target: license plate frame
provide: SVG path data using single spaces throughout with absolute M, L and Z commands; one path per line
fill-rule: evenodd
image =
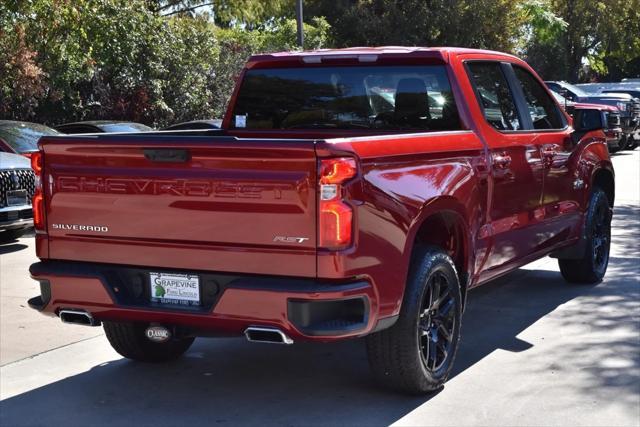
M 21 190 L 9 190 L 6 194 L 6 198 L 7 206 L 21 206 L 30 205 L 27 192 L 27 191 L 23 189 Z
M 153 271 L 149 273 L 149 282 L 150 298 L 151 302 L 169 306 L 194 307 L 201 307 L 202 301 L 201 283 L 200 278 L 197 274 L 181 273 L 173 273 Z

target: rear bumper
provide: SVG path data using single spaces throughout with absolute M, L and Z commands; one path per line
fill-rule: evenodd
M 29 300 L 29 305 L 44 314 L 56 316 L 61 309 L 75 309 L 87 311 L 98 321 L 152 322 L 180 326 L 194 335 L 241 335 L 248 326 L 258 326 L 278 328 L 295 340 L 327 341 L 364 335 L 391 325 L 394 319 L 379 319 L 377 292 L 367 280 L 329 281 L 318 279 L 221 274 L 209 272 L 197 272 L 201 282 L 202 307 L 188 307 L 160 305 L 150 301 L 149 271 L 164 271 L 156 268 L 151 269 L 115 265 L 60 261 L 44 261 L 33 264 L 30 269 L 31 277 L 40 282 L 41 295 Z
M 31 206 L 22 206 L 18 207 L 14 207 L 4 208 L 0 210 L 0 231 L 3 231 L 15 229 L 20 229 L 30 227 L 33 225 L 33 218 Z

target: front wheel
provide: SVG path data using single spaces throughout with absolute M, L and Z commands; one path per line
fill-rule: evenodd
M 118 353 L 126 358 L 143 362 L 164 362 L 176 359 L 186 352 L 193 342 L 195 338 L 171 338 L 169 341 L 162 343 L 151 342 L 146 336 L 145 331 L 148 325 L 139 323 L 129 323 L 111 322 L 103 321 L 103 327 L 106 335 L 111 345 Z
M 450 374 L 458 347 L 460 337 L 461 315 L 461 296 L 459 279 L 454 265 L 450 257 L 443 251 L 437 248 L 420 248 L 411 270 L 398 320 L 393 326 L 385 330 L 367 336 L 366 343 L 369 361 L 373 374 L 382 384 L 401 391 L 418 394 L 434 391 L 442 386 Z
M 584 255 L 578 259 L 558 259 L 561 274 L 566 281 L 572 283 L 585 283 L 589 284 L 601 281 L 605 274 L 608 265 L 611 239 L 611 210 L 607 196 L 602 189 L 595 187 L 591 196 L 585 224 L 585 232 L 586 246 Z

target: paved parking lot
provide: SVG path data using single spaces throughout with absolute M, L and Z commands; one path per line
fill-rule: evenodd
M 640 149 L 615 156 L 617 195 L 610 266 L 604 282 L 596 286 L 571 286 L 562 281 L 555 260 L 545 258 L 472 292 L 463 321 L 463 339 L 454 374 L 441 392 L 427 397 L 405 397 L 378 389 L 370 378 L 362 341 L 329 344 L 297 344 L 293 346 L 275 346 L 245 343 L 242 339 L 199 339 L 182 360 L 172 364 L 144 365 L 124 360 L 110 348 L 100 329 L 60 324 L 58 320 L 38 315 L 26 306 L 26 299 L 39 291 L 28 277 L 27 266 L 35 260 L 32 236 L 0 247 L 0 426 L 36 425 L 245 425 L 249 424 L 314 425 L 554 425 L 616 426 L 640 425 Z

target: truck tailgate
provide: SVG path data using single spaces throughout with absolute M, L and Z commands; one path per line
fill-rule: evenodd
M 316 276 L 316 158 L 313 140 L 248 140 L 222 136 L 214 137 L 162 135 L 153 134 L 46 138 L 43 143 L 46 214 L 50 258 L 171 268 L 283 275 Z

